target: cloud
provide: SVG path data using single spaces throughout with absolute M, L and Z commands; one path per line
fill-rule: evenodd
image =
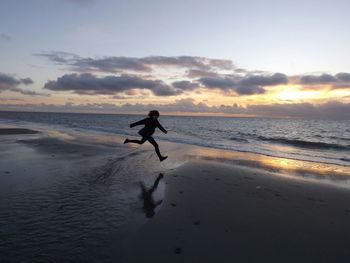
M 139 103 L 133 104 L 127 103 L 119 107 L 118 111 L 127 112 L 146 112 L 152 109 L 156 109 L 162 112 L 172 113 L 177 112 L 177 113 L 181 112 L 186 113 L 190 112 L 193 113 L 217 113 L 220 111 L 218 107 L 209 106 L 202 102 L 196 104 L 193 99 L 189 98 L 185 99 L 179 99 L 172 103 L 164 104 L 143 104 Z
M 25 95 L 36 96 L 48 96 L 50 95 L 35 92 L 35 91 L 26 90 L 18 87 L 20 85 L 29 85 L 34 83 L 32 79 L 28 78 L 25 78 L 19 79 L 7 74 L 1 73 L 0 71 L 0 93 L 3 91 L 8 91 L 20 93 Z
M 46 104 L 44 103 L 38 105 L 32 104 L 7 104 L 9 105 L 0 104 L 0 110 L 14 110 L 37 111 L 64 112 L 87 112 L 110 113 L 128 113 L 132 112 L 143 113 L 147 112 L 152 109 L 157 109 L 163 113 L 181 112 L 186 113 L 190 112 L 195 113 L 221 113 L 225 112 L 234 113 L 244 113 L 245 109 L 237 105 L 216 107 L 214 106 L 209 106 L 202 102 L 196 104 L 193 99 L 188 98 L 177 100 L 173 103 L 163 104 L 143 104 L 139 103 L 133 104 L 128 103 L 121 105 L 117 105 L 109 103 L 97 103 L 75 104 L 68 102 L 63 105 Z
M 185 80 L 183 81 L 177 81 L 172 83 L 172 87 L 173 86 L 178 89 L 183 90 L 187 90 L 187 91 L 196 89 L 198 86 L 198 84 Z
M 128 103 L 121 105 L 117 105 L 109 103 L 97 103 L 75 104 L 69 102 L 64 105 L 42 104 L 37 105 L 33 104 L 0 104 L 0 110 L 48 111 L 55 112 L 86 112 L 109 113 L 145 113 L 152 109 L 156 109 L 163 113 L 196 113 L 219 114 L 237 114 L 250 115 L 262 117 L 284 117 L 309 119 L 345 119 L 350 120 L 350 103 L 343 103 L 336 101 L 316 105 L 316 104 L 307 103 L 285 104 L 259 105 L 251 105 L 247 107 L 243 107 L 236 104 L 216 106 L 210 106 L 202 102 L 197 103 L 192 99 L 180 99 L 172 103 L 164 104 L 143 104 L 139 103 L 133 104 Z
M 142 90 L 148 90 L 157 96 L 174 96 L 179 95 L 186 91 L 192 91 L 203 87 L 213 89 L 218 89 L 224 92 L 234 91 L 236 94 L 243 95 L 261 94 L 265 92 L 264 86 L 278 85 L 280 83 L 285 83 L 285 75 L 279 73 L 269 76 L 249 76 L 245 78 L 240 78 L 236 80 L 232 77 L 205 77 L 198 80 L 198 82 L 183 80 L 173 82 L 168 84 L 161 80 L 155 79 L 146 79 L 141 76 L 129 75 L 122 75 L 118 76 L 112 75 L 98 77 L 90 73 L 84 73 L 80 74 L 75 73 L 71 74 L 66 74 L 54 80 L 48 81 L 43 88 L 55 91 L 71 91 L 78 94 L 93 95 L 99 94 L 104 95 L 117 95 L 121 98 L 123 93 L 129 96 L 139 95 L 139 93 L 130 91 L 135 89 Z
M 342 72 L 335 75 L 335 77 L 336 77 L 338 81 L 345 82 L 346 82 L 350 83 L 350 73 L 346 73 Z
M 102 94 L 102 90 L 115 93 L 124 91 L 123 87 L 129 90 L 128 83 L 114 87 L 112 92 L 110 87 L 104 89 L 104 85 L 96 85 L 90 88 L 90 84 L 97 81 L 92 75 L 83 75 L 88 73 L 91 74 L 111 73 L 121 75 L 125 75 L 137 72 L 144 81 L 151 82 L 158 82 L 152 88 L 143 86 L 143 84 L 132 88 L 149 89 L 156 95 L 161 96 L 171 96 L 176 95 L 202 87 L 210 89 L 219 89 L 224 92 L 234 92 L 239 95 L 243 95 L 264 94 L 266 86 L 271 86 L 288 83 L 288 79 L 286 75 L 281 73 L 270 74 L 243 70 L 236 71 L 231 60 L 205 58 L 206 57 L 186 56 L 151 56 L 138 58 L 132 57 L 83 58 L 74 54 L 63 52 L 52 52 L 48 53 L 39 53 L 35 55 L 44 57 L 55 63 L 68 66 L 69 70 L 80 72 L 85 79 L 89 76 L 89 84 L 85 88 L 73 86 L 83 80 L 76 77 L 79 75 L 70 75 L 75 84 L 63 85 L 63 81 L 69 78 L 67 74 L 56 81 L 47 83 L 46 88 L 54 90 L 73 90 L 76 92 L 88 94 Z M 183 77 L 177 72 L 174 78 L 179 80 L 174 82 L 170 85 L 158 80 L 150 80 L 149 74 L 157 69 L 169 67 L 185 70 Z M 100 84 L 105 84 L 104 77 L 98 80 Z M 186 77 L 192 79 L 193 81 L 186 80 Z
M 198 88 L 203 88 L 220 90 L 225 94 L 247 95 L 262 94 L 266 93 L 267 87 L 279 85 L 285 85 L 289 83 L 301 85 L 301 89 L 346 89 L 350 88 L 350 73 L 342 72 L 334 75 L 330 74 L 293 76 L 288 76 L 282 73 L 271 73 L 262 71 L 241 69 L 234 66 L 232 60 L 216 59 L 193 56 L 151 56 L 136 58 L 138 57 L 111 56 L 99 58 L 82 57 L 71 53 L 56 51 L 47 53 L 38 53 L 33 55 L 44 57 L 56 64 L 66 66 L 67 70 L 79 73 L 89 73 L 98 75 L 112 74 L 123 75 L 138 74 L 140 78 L 147 80 L 154 79 L 159 82 L 159 84 L 152 88 L 154 94 L 162 96 L 171 96 L 180 94 L 186 91 L 195 90 Z M 165 68 L 168 75 L 162 77 L 174 80 L 178 80 L 170 84 L 161 83 L 157 79 L 156 74 L 160 72 L 163 74 Z
M 52 51 L 54 52 L 46 53 L 35 53 L 32 55 L 43 57 L 57 64 L 70 64 L 76 60 L 81 58 L 80 57 L 72 53 L 65 52 L 59 51 Z
M 97 59 L 87 58 L 83 58 L 77 59 L 72 63 L 70 64 L 72 67 L 74 69 L 81 72 L 88 71 L 95 71 L 111 73 L 116 73 L 121 72 L 126 70 L 142 72 L 151 72 L 152 70 L 151 65 L 143 63 L 140 59 L 127 57 L 106 57 L 108 58 Z
M 286 84 L 288 83 L 288 79 L 286 75 L 281 73 L 276 73 L 272 75 L 253 75 L 243 78 L 239 83 L 240 86 L 273 86 L 277 85 Z
M 262 116 L 277 117 L 285 117 L 321 119 L 350 119 L 350 115 L 348 114 L 350 111 L 350 103 L 343 103 L 336 101 L 332 101 L 322 104 L 301 103 L 295 104 L 283 104 L 261 105 L 252 105 L 247 107 L 247 113 L 252 113 L 257 114 Z
M 211 77 L 217 77 L 221 75 L 217 73 L 212 71 L 208 71 L 195 69 L 191 69 L 186 72 L 186 76 L 189 78 L 194 78 Z
M 181 90 L 175 89 L 167 85 L 163 84 L 162 85 L 158 85 L 151 89 L 154 94 L 154 95 L 159 96 L 172 96 L 179 95 L 183 92 Z
M 337 81 L 335 77 L 329 74 L 323 74 L 318 76 L 312 75 L 305 75 L 300 77 L 300 84 L 326 84 L 333 83 Z
M 26 95 L 33 96 L 44 96 L 48 97 L 51 95 L 49 94 L 39 93 L 34 91 L 21 89 L 22 88 L 11 88 L 13 89 L 9 89 L 11 90 L 9 91 L 16 92 Z
M 12 41 L 12 37 L 6 34 L 2 33 L 0 35 L 0 41 L 7 42 L 8 42 Z
M 160 80 L 151 80 L 143 79 L 139 77 L 126 75 L 97 77 L 89 73 L 79 74 L 73 73 L 75 74 L 66 74 L 54 81 L 48 81 L 43 88 L 55 91 L 73 91 L 74 93 L 91 95 L 100 94 L 116 94 L 128 91 L 134 89 L 143 89 L 150 90 L 155 96 L 171 96 L 180 94 L 182 91 L 166 84 Z
M 217 59 L 212 59 L 203 57 L 189 56 L 151 56 L 139 58 L 131 57 L 123 57 L 121 56 L 117 57 L 113 56 L 100 58 L 85 58 L 69 53 L 57 51 L 46 53 L 37 53 L 33 55 L 44 57 L 56 63 L 69 66 L 70 70 L 80 72 L 92 72 L 115 73 L 121 73 L 125 71 L 131 71 L 144 72 L 148 73 L 152 71 L 157 67 L 173 67 L 189 69 L 206 70 L 208 71 L 216 69 L 229 70 L 234 68 L 231 60 Z
M 19 80 L 21 81 L 20 82 L 26 85 L 29 85 L 34 83 L 34 81 L 32 79 L 28 78 L 23 78 Z
M 233 91 L 240 95 L 245 95 L 260 94 L 265 93 L 265 89 L 262 87 L 268 86 L 272 86 L 284 84 L 288 83 L 288 79 L 286 75 L 281 73 L 276 73 L 272 75 L 249 75 L 245 77 L 220 77 L 222 76 L 216 77 L 203 77 L 198 80 L 204 87 L 209 88 L 213 88 L 220 89 L 226 91 Z
M 210 58 L 190 56 L 178 56 L 174 57 L 156 56 L 141 58 L 142 61 L 147 64 L 157 66 L 171 66 L 187 68 L 191 69 L 208 70 L 214 68 L 224 69 L 228 70 L 229 69 L 233 69 L 233 65 L 231 60 L 210 59 Z
M 9 75 L 3 74 L 5 73 L 0 73 L 0 91 L 3 90 L 11 89 L 11 88 L 15 87 L 21 83 L 21 81 Z
M 198 80 L 199 82 L 200 83 L 207 88 L 211 88 L 228 89 L 233 89 L 235 88 L 237 84 L 235 80 L 231 78 L 218 76 L 219 77 L 205 77 L 201 78 Z
M 250 95 L 259 94 L 263 94 L 267 91 L 265 89 L 259 86 L 239 86 L 234 90 L 240 95 Z
M 30 78 L 18 79 L 10 75 L 6 74 L 0 72 L 0 91 L 3 90 L 10 90 L 16 87 L 21 84 L 28 85 L 28 84 L 32 84 L 34 82 Z
M 305 85 L 307 86 L 303 88 L 307 88 L 308 86 L 317 85 L 330 85 L 331 90 L 332 89 L 343 89 L 350 88 L 350 73 L 342 72 L 341 72 L 334 75 L 329 74 L 313 75 L 304 75 L 299 77 L 299 84 Z

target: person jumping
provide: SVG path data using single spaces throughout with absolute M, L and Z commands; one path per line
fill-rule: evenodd
M 152 136 L 155 131 L 156 128 L 159 128 L 162 132 L 166 134 L 167 132 L 161 125 L 158 120 L 158 118 L 160 115 L 158 111 L 154 110 L 151 110 L 148 115 L 149 117 L 134 123 L 130 124 L 130 128 L 140 125 L 146 125 L 137 133 L 142 136 L 141 140 L 131 140 L 127 138 L 124 142 L 124 144 L 129 143 L 143 144 L 145 141 L 149 141 L 154 147 L 159 159 L 161 162 L 168 158 L 168 156 L 162 156 L 159 150 L 159 147 L 157 143 Z

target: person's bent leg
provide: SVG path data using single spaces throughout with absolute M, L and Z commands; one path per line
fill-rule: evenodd
M 154 146 L 154 147 L 157 155 L 160 160 L 161 161 L 165 160 L 167 157 L 168 156 L 164 157 L 162 156 L 160 152 L 159 147 L 157 143 L 154 139 L 153 137 L 150 137 L 146 139 Z
M 143 138 L 140 140 L 134 140 L 126 139 L 124 143 L 130 143 L 143 144 L 146 140 L 147 139 Z

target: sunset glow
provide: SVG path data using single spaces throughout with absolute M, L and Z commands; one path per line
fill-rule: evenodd
M 276 94 L 277 98 L 284 101 L 297 101 L 310 100 L 322 98 L 322 92 L 318 91 L 302 91 L 295 89 L 291 88 L 287 88 L 281 91 Z
M 143 112 L 151 108 L 158 108 L 165 112 L 172 113 L 209 115 L 270 116 L 272 112 L 277 114 L 281 105 L 289 105 L 288 115 L 300 117 L 302 109 L 305 118 L 312 114 L 306 110 L 313 108 L 312 117 L 324 116 L 323 111 L 332 108 L 332 114 L 349 109 L 350 93 L 350 65 L 347 56 L 350 40 L 343 25 L 350 23 L 348 16 L 340 16 L 346 9 L 341 2 L 332 6 L 335 17 L 327 20 L 337 31 L 331 31 L 329 25 L 321 19 L 316 27 L 324 29 L 320 32 L 307 22 L 310 16 L 299 12 L 298 4 L 285 6 L 290 12 L 281 16 L 264 16 L 262 10 L 278 13 L 281 6 L 255 3 L 255 9 L 240 1 L 234 5 L 228 0 L 219 5 L 209 4 L 199 12 L 196 0 L 187 2 L 185 13 L 178 4 L 158 1 L 149 5 L 141 4 L 133 7 L 132 17 L 125 16 L 123 10 L 130 11 L 131 5 L 117 1 L 106 2 L 65 0 L 55 2 L 42 12 L 39 0 L 30 4 L 26 3 L 20 8 L 8 0 L 0 4 L 4 14 L 0 19 L 0 45 L 2 56 L 0 63 L 0 110 L 6 110 L 120 113 Z M 329 15 L 329 6 L 317 5 L 303 2 L 303 10 L 308 10 L 318 16 Z M 217 8 L 221 16 L 215 21 L 203 18 Z M 239 23 L 229 10 L 236 10 L 236 15 L 254 23 Z M 151 19 L 159 16 L 158 9 L 164 11 L 166 15 L 160 24 Z M 30 13 L 30 20 L 21 15 L 14 19 L 9 13 Z M 309 27 L 300 28 L 295 24 L 285 21 L 304 21 Z M 262 34 L 262 28 L 270 28 L 274 34 Z M 313 36 L 311 43 L 303 36 L 312 32 Z M 29 30 L 26 34 L 21 31 L 23 22 Z M 329 44 L 323 36 L 328 35 L 333 40 Z M 48 26 L 47 20 L 58 26 Z M 59 13 L 67 15 L 64 20 Z M 345 117 L 341 113 L 336 119 Z M 28 36 L 29 32 L 38 37 Z M 293 39 L 288 32 L 293 32 Z M 25 38 L 31 39 L 30 44 Z

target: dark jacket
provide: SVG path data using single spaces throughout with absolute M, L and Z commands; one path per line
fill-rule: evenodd
M 150 117 L 147 118 L 131 124 L 130 125 L 131 128 L 135 126 L 141 125 L 145 125 L 145 127 L 141 129 L 138 133 L 143 137 L 151 137 L 154 132 L 156 128 L 159 128 L 162 132 L 167 133 L 167 132 L 161 125 L 158 120 Z

